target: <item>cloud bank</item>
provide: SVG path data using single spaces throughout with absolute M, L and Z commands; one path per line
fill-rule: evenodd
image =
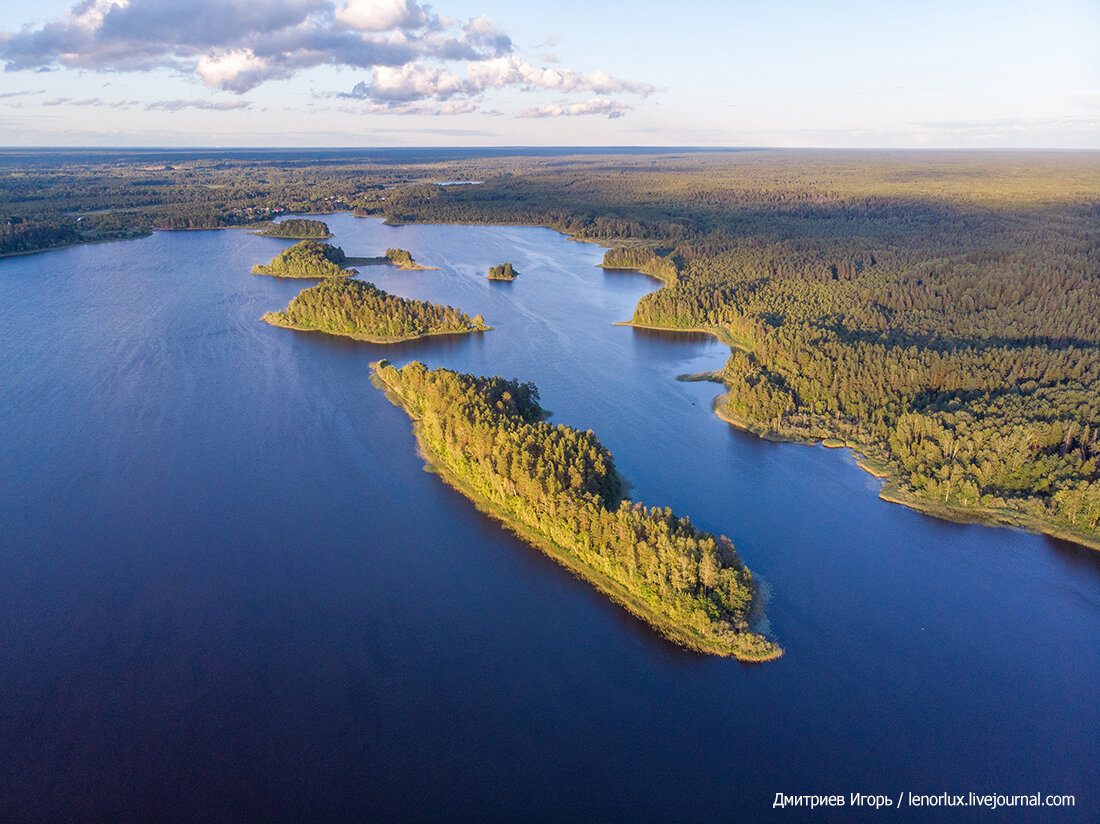
M 37 27 L 24 26 L 17 32 L 0 32 L 0 59 L 8 71 L 39 71 L 57 68 L 115 71 L 173 70 L 196 77 L 211 88 L 238 93 L 320 66 L 338 66 L 364 70 L 370 76 L 340 96 L 369 102 L 369 108 L 394 112 L 453 114 L 474 110 L 475 100 L 490 91 L 508 88 L 569 93 L 650 95 L 655 89 L 647 84 L 614 78 L 599 70 L 586 75 L 564 67 L 539 65 L 517 56 L 512 39 L 484 15 L 460 23 L 412 0 L 95 0 L 81 0 L 67 15 Z M 523 116 L 581 115 L 598 102 L 604 107 L 599 113 L 615 116 L 630 108 L 607 100 L 582 104 L 536 107 Z

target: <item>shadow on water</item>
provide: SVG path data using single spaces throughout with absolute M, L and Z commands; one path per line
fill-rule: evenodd
M 378 353 L 379 357 L 385 357 L 390 360 L 400 361 L 407 356 L 421 357 L 436 354 L 455 352 L 480 343 L 484 335 L 492 331 L 438 335 L 433 335 L 421 338 L 393 343 L 377 343 L 313 330 L 279 329 L 280 332 L 290 332 L 308 341 L 309 346 L 333 351 Z
M 673 330 L 650 329 L 642 327 L 632 326 L 633 333 L 640 338 L 663 343 L 703 343 L 716 340 L 715 336 L 705 332 Z
M 640 271 L 636 269 L 619 269 L 603 267 L 597 267 L 603 270 L 604 275 L 611 279 L 616 279 L 628 276 L 635 278 L 641 277 L 659 287 L 664 285 L 664 281 L 660 278 Z
M 1079 570 L 1079 574 L 1091 574 L 1100 576 L 1100 551 L 1074 542 L 1047 535 L 1042 535 L 1043 542 L 1052 550 L 1056 557 Z
M 704 663 L 714 659 L 710 656 L 682 647 L 654 631 L 649 624 L 618 605 L 608 609 L 608 597 L 545 553 L 523 540 L 499 520 L 475 508 L 470 517 L 478 521 L 485 533 L 498 533 L 510 546 L 512 559 L 542 581 L 554 581 L 553 587 L 567 586 L 571 596 L 582 600 L 588 609 L 600 614 L 600 620 L 609 620 L 618 631 L 625 633 L 633 644 L 643 648 L 646 654 L 658 656 L 665 665 L 676 667 Z M 469 500 L 437 477 L 438 483 L 459 507 L 469 507 Z M 568 632 L 573 619 L 559 621 L 561 631 Z M 751 662 L 737 662 L 749 666 L 758 666 Z M 546 615 L 546 621 L 561 620 Z

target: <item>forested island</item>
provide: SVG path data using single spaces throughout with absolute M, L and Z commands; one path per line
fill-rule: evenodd
M 514 269 L 510 261 L 502 264 L 491 267 L 488 271 L 487 278 L 491 280 L 510 281 L 514 280 L 518 274 Z
M 291 218 L 269 224 L 261 231 L 257 233 L 262 236 L 289 239 L 325 239 L 333 236 L 325 222 L 308 219 Z
M 251 273 L 291 278 L 324 279 L 334 277 L 344 277 L 358 274 L 357 270 L 344 268 L 347 260 L 342 248 L 311 240 L 303 240 L 280 253 L 267 265 L 257 264 L 252 268 Z
M 459 334 L 489 330 L 480 314 L 471 319 L 466 313 L 452 307 L 424 301 L 410 300 L 392 295 L 378 288 L 372 283 L 339 277 L 329 279 L 296 295 L 284 311 L 264 314 L 262 320 L 276 326 L 305 331 L 319 331 L 377 343 L 391 343 L 439 334 Z
M 410 414 L 421 450 L 433 469 L 481 508 L 677 643 L 704 652 L 758 662 L 778 657 L 783 650 L 748 626 L 757 588 L 729 539 L 705 533 L 667 508 L 649 508 L 624 498 L 625 484 L 616 471 L 613 458 L 593 433 L 547 423 L 535 385 L 428 368 L 415 361 L 399 369 L 382 360 L 374 370 L 388 397 Z
M 384 261 L 385 260 L 403 270 L 425 270 L 434 269 L 437 267 L 428 267 L 421 265 L 415 261 L 408 250 L 391 248 L 386 250 Z

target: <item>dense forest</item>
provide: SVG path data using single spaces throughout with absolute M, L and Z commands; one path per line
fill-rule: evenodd
M 453 334 L 487 330 L 481 315 L 471 318 L 463 312 L 449 306 L 397 297 L 379 289 L 372 283 L 340 277 L 328 279 L 296 296 L 284 311 L 266 314 L 263 319 L 274 325 L 307 330 L 315 330 L 379 342 L 390 342 L 437 334 Z
M 702 532 L 667 508 L 649 508 L 624 498 L 624 486 L 610 454 L 593 433 L 547 423 L 534 384 L 461 374 L 445 369 L 430 370 L 417 361 L 398 369 L 383 361 L 375 369 L 383 384 L 416 422 L 417 438 L 426 456 L 449 482 L 532 541 L 674 640 L 703 651 L 762 661 L 780 655 L 780 648 L 747 627 L 755 591 L 754 581 L 728 539 Z
M 492 280 L 498 280 L 511 281 L 515 279 L 518 274 L 510 262 L 507 262 L 502 264 L 490 267 L 488 271 L 487 277 Z
M 333 236 L 325 222 L 313 220 L 296 218 L 291 218 L 275 223 L 270 223 L 259 233 L 263 236 L 290 239 L 320 239 L 329 238 Z
M 858 447 L 890 479 L 885 495 L 949 517 L 976 516 L 1014 522 L 1096 545 L 1100 542 L 1100 497 L 1097 461 L 1100 412 L 1100 155 L 1093 153 L 737 151 L 653 151 L 454 150 L 269 153 L 0 153 L 0 255 L 164 228 L 252 225 L 289 212 L 325 213 L 341 208 L 400 222 L 539 224 L 609 246 L 603 266 L 636 269 L 662 278 L 666 286 L 640 301 L 632 322 L 656 327 L 709 329 L 736 347 L 722 376 L 728 386 L 722 415 L 769 437 L 838 438 Z M 439 186 L 437 180 L 480 180 L 479 186 Z
M 1100 475 L 1096 469 L 1100 428 L 1100 234 L 1082 222 L 1075 233 L 1022 243 L 1015 225 L 1008 238 L 989 237 L 981 250 L 944 255 L 938 250 L 845 241 L 746 243 L 697 257 L 684 248 L 678 281 L 640 300 L 633 322 L 672 328 L 709 327 L 737 345 L 722 375 L 728 389 L 722 412 L 730 420 L 762 434 L 799 439 L 839 438 L 861 450 L 890 481 L 883 495 L 938 514 L 986 517 L 1060 534 L 1093 545 L 1100 543 Z
M 280 277 L 325 279 L 332 277 L 340 277 L 358 274 L 356 270 L 343 268 L 347 260 L 342 248 L 312 240 L 302 240 L 279 254 L 268 265 L 256 264 L 251 271 L 256 274 L 271 275 Z

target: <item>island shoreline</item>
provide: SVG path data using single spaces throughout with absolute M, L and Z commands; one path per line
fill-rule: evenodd
M 776 645 L 769 654 L 757 656 L 742 654 L 713 643 L 655 611 L 640 598 L 600 571 L 532 528 L 515 520 L 509 514 L 479 494 L 449 469 L 444 458 L 433 449 L 422 435 L 422 423 L 412 413 L 404 401 L 401 392 L 380 374 L 379 367 L 382 361 L 372 363 L 372 379 L 390 402 L 405 412 L 410 418 L 419 453 L 429 469 L 445 483 L 470 501 L 482 513 L 492 518 L 518 537 L 606 596 L 667 640 L 698 653 L 734 658 L 746 664 L 762 663 L 781 657 L 784 651 Z M 758 592 L 754 598 L 753 609 L 757 607 Z
M 260 320 L 276 327 L 305 332 L 314 332 L 322 334 L 338 336 L 375 344 L 388 344 L 401 343 L 435 336 L 462 335 L 493 330 L 492 326 L 486 326 L 480 329 L 454 330 L 425 332 L 414 335 L 389 337 L 364 335 L 355 333 L 334 332 L 316 327 L 309 327 L 288 323 L 278 318 L 275 312 L 264 313 Z

